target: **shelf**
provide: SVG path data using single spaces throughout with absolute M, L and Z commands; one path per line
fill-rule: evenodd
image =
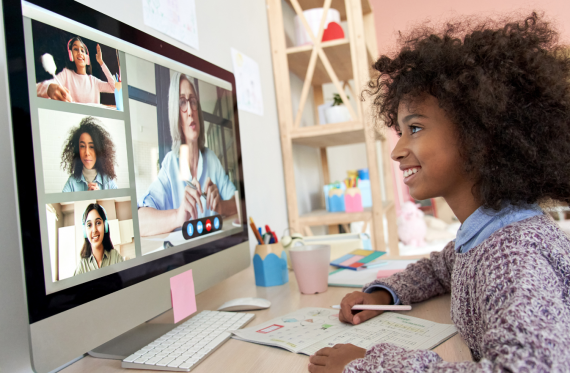
M 291 131 L 291 136 L 293 143 L 308 146 L 321 148 L 324 147 L 344 145 L 359 143 L 363 143 L 365 140 L 364 128 L 361 122 L 353 121 L 355 122 L 347 122 L 301 127 Z
M 321 45 L 335 73 L 340 81 L 347 81 L 353 78 L 353 73 L 351 57 L 350 44 L 347 39 L 341 39 L 324 42 Z M 289 69 L 302 80 L 305 80 L 311 54 L 313 49 L 313 45 L 304 45 L 302 46 L 289 48 L 286 50 L 288 61 Z M 332 82 L 332 81 L 319 57 L 317 61 L 312 81 L 312 85 L 321 85 Z
M 299 0 L 299 4 L 303 10 L 315 8 L 322 8 L 324 4 L 324 0 Z M 338 10 L 340 14 L 341 20 L 344 21 L 347 19 L 345 2 L 342 0 L 332 0 L 331 8 Z M 363 14 L 369 14 L 372 10 L 369 0 L 361 0 Z M 292 6 L 290 0 L 286 0 L 287 3 Z
M 366 208 L 361 212 L 355 212 L 351 213 L 341 212 L 336 212 L 332 213 L 325 210 L 326 209 L 312 211 L 312 212 L 299 216 L 299 224 L 306 226 L 335 225 L 361 221 L 368 221 L 372 219 L 372 215 L 371 208 Z M 383 207 L 384 213 L 393 206 L 393 202 L 387 201 L 383 203 Z

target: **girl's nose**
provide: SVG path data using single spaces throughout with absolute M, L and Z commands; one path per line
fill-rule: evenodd
M 398 139 L 398 140 L 395 147 L 394 148 L 391 153 L 391 156 L 392 160 L 399 162 L 403 159 L 409 154 L 409 150 L 407 148 L 407 142 L 404 135 Z

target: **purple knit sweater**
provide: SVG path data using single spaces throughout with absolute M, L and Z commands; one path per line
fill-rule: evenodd
M 438 295 L 451 292 L 451 317 L 459 332 L 470 348 L 474 361 L 464 362 L 444 362 L 434 351 L 418 350 L 408 350 L 386 343 L 376 345 L 368 350 L 364 358 L 355 360 L 346 366 L 344 372 L 534 372 L 570 372 L 570 240 L 547 215 L 541 215 L 511 224 L 498 230 L 482 243 L 464 254 L 455 254 L 453 242 L 449 243 L 442 252 L 431 253 L 430 259 L 423 259 L 407 267 L 405 271 L 372 283 L 386 285 L 397 294 L 403 304 L 417 303 Z

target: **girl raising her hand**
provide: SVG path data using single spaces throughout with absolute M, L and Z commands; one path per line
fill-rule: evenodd
M 540 16 L 535 13 L 523 20 L 498 23 L 492 21 L 448 23 L 441 33 L 425 28 L 416 29 L 403 39 L 401 50 L 393 57 L 383 56 L 373 65 L 380 75 L 369 84 L 377 112 L 387 126 L 396 130 L 400 138 L 392 153 L 392 159 L 399 163 L 412 197 L 419 200 L 443 196 L 462 224 L 456 238 L 440 252 L 409 266 L 405 271 L 367 285 L 362 291 L 349 294 L 341 301 L 340 320 L 357 325 L 381 312 L 368 311 L 352 314 L 351 307 L 356 304 L 411 304 L 451 292 L 451 318 L 470 349 L 474 362 L 445 362 L 433 351 L 403 349 L 388 343 L 381 343 L 367 350 L 348 344 L 322 349 L 310 358 L 309 371 L 313 373 L 334 372 L 569 372 L 570 366 L 570 239 L 538 204 L 570 201 L 570 58 L 567 50 L 558 44 L 558 33 Z
M 62 101 L 82 103 L 100 103 L 100 92 L 114 93 L 115 88 L 115 84 L 111 74 L 108 68 L 104 63 L 100 46 L 97 45 L 96 59 L 107 79 L 107 82 L 102 81 L 92 75 L 92 69 L 89 52 L 82 40 L 79 36 L 75 36 L 67 43 L 67 50 L 69 57 L 68 66 L 56 75 L 58 81 L 51 79 L 37 84 L 37 96 Z

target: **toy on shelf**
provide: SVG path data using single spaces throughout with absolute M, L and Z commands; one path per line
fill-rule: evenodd
M 400 239 L 405 245 L 416 246 L 416 247 L 425 246 L 425 237 L 427 229 L 424 218 L 424 214 L 418 207 L 418 205 L 413 202 L 407 201 L 402 206 L 400 215 L 397 219 L 398 231 L 398 235 Z

